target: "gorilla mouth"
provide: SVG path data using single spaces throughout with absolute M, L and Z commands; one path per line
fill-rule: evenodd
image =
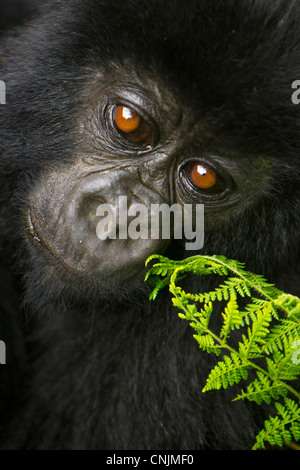
M 78 269 L 78 265 L 66 260 L 56 249 L 52 244 L 48 242 L 41 236 L 33 215 L 31 209 L 28 209 L 25 220 L 27 232 L 29 236 L 31 243 L 39 247 L 43 255 L 51 259 L 52 263 L 54 261 L 64 268 L 64 273 L 68 272 L 73 282 L 75 280 L 74 276 L 80 279 L 85 278 L 89 278 L 90 276 L 89 272 L 85 269 L 82 270 Z M 112 275 L 112 273 L 105 272 L 103 273 L 98 273 L 99 277 L 98 279 L 102 284 L 106 278 L 106 282 L 110 282 L 114 281 L 120 283 L 126 279 L 127 280 L 136 277 L 137 273 L 142 273 L 141 277 L 144 279 L 145 271 L 145 266 L 143 261 L 140 265 L 138 270 L 136 265 L 134 269 L 120 269 Z

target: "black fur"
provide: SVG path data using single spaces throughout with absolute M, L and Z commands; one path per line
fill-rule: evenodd
M 38 14 L 38 10 L 42 5 L 44 3 L 43 0 L 15 0 L 11 1 L 7 0 L 0 0 L 0 10 L 1 14 L 0 19 L 0 33 L 9 30 L 18 25 L 22 25 L 27 21 L 31 19 Z
M 7 365 L 0 368 L 1 447 L 9 449 L 250 449 L 263 418 L 259 410 L 241 402 L 231 403 L 232 391 L 202 394 L 201 390 L 213 362 L 212 358 L 200 352 L 188 326 L 177 317 L 166 291 L 154 304 L 147 301 L 148 289 L 138 281 L 118 292 L 105 299 L 84 280 L 74 288 L 65 285 L 45 259 L 29 246 L 23 223 L 24 211 L 31 191 L 42 172 L 73 160 L 78 153 L 79 137 L 76 130 L 76 119 L 85 105 L 86 94 L 102 64 L 113 63 L 117 70 L 134 69 L 142 76 L 149 74 L 176 98 L 184 111 L 199 121 L 199 133 L 203 132 L 202 146 L 235 155 L 246 174 L 258 170 L 255 166 L 246 167 L 245 156 L 264 157 L 266 178 L 263 185 L 250 189 L 250 196 L 234 211 L 215 215 L 208 225 L 203 252 L 221 254 L 245 262 L 249 269 L 265 275 L 284 289 L 299 296 L 299 222 L 300 218 L 299 171 L 299 108 L 291 103 L 291 82 L 299 77 L 300 43 L 300 4 L 289 0 L 173 0 L 167 4 L 162 0 L 70 0 L 66 2 L 52 2 L 33 23 L 3 37 L 0 62 L 0 79 L 7 83 L 7 106 L 0 106 L 0 262 L 0 338 L 7 344 Z M 180 245 L 174 244 L 168 250 L 169 257 L 187 256 Z M 205 290 L 209 285 L 200 279 L 190 281 L 188 289 Z

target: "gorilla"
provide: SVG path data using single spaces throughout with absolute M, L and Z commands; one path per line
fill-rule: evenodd
M 262 274 L 284 291 L 299 296 L 300 164 L 300 108 L 291 102 L 292 82 L 299 78 L 300 42 L 300 2 L 288 0 L 82 0 L 29 2 L 17 18 L 10 15 L 7 8 L 15 1 L 1 0 L 0 80 L 6 83 L 6 104 L 0 106 L 0 339 L 6 344 L 6 364 L 0 365 L 0 440 L 2 449 L 35 450 L 167 450 L 250 449 L 265 417 L 263 410 L 243 401 L 231 403 L 235 391 L 200 392 L 216 359 L 200 351 L 188 324 L 178 318 L 167 289 L 153 302 L 149 301 L 150 287 L 144 282 L 147 257 L 158 252 L 176 260 L 190 256 L 183 239 L 100 238 L 96 235 L 98 206 L 105 203 L 115 207 L 120 196 L 127 196 L 128 210 L 137 204 L 204 205 L 205 217 L 204 245 L 196 253 L 221 254 L 244 263 L 249 270 Z M 213 281 L 193 276 L 185 281 L 189 291 L 205 292 Z M 213 315 L 217 326 L 221 310 L 216 308 Z

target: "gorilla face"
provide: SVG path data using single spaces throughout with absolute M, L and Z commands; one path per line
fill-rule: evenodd
M 249 29 L 247 17 L 248 2 L 243 3 L 236 19 L 233 11 L 232 24 L 222 23 L 214 5 L 193 3 L 193 9 L 183 8 L 186 16 L 181 19 L 179 4 L 167 14 L 160 2 L 147 6 L 145 14 L 151 24 L 160 16 L 160 26 L 150 31 L 146 20 L 135 22 L 135 11 L 124 10 L 120 4 L 112 16 L 105 3 L 89 2 L 81 9 L 76 1 L 48 13 L 56 27 L 55 41 L 51 26 L 38 21 L 33 28 L 39 40 L 29 45 L 26 33 L 14 45 L 14 58 L 8 67 L 12 75 L 21 63 L 24 75 L 10 86 L 6 120 L 10 125 L 10 139 L 14 139 L 14 147 L 25 142 L 18 154 L 16 173 L 29 175 L 29 185 L 24 182 L 18 195 L 25 223 L 23 228 L 33 262 L 42 279 L 58 276 L 60 285 L 110 288 L 120 287 L 124 281 L 144 279 L 145 261 L 151 254 L 166 251 L 173 257 L 193 254 L 184 250 L 185 239 L 174 242 L 174 224 L 171 219 L 170 237 L 161 237 L 151 238 L 151 221 L 148 216 L 148 236 L 121 236 L 133 220 L 134 209 L 140 204 L 150 212 L 154 205 L 205 205 L 205 240 L 202 252 L 226 255 L 247 262 L 251 269 L 273 275 L 289 264 L 298 248 L 294 234 L 295 214 L 286 210 L 287 204 L 299 207 L 296 185 L 299 180 L 297 143 L 286 122 L 294 118 L 296 112 L 290 100 L 290 78 L 293 72 L 293 53 L 284 74 L 286 55 L 279 49 L 274 54 L 272 22 L 264 27 L 265 15 L 259 5 L 251 6 L 256 12 L 256 37 L 244 35 L 244 28 Z M 100 206 L 114 208 L 114 237 L 99 237 Z M 220 32 L 215 36 L 214 27 L 200 20 L 203 12 L 216 18 Z M 129 215 L 127 222 L 119 222 L 124 212 Z M 231 6 L 218 2 L 218 8 L 226 10 Z M 195 213 L 193 209 L 193 227 L 197 232 Z M 270 78 L 277 69 L 276 81 Z
M 300 2 L 285 0 L 150 0 L 49 0 L 49 6 L 25 27 L 8 35 L 1 44 L 0 77 L 7 84 L 7 105 L 0 107 L 0 332 L 7 346 L 7 361 L 13 367 L 0 369 L 9 375 L 0 380 L 0 404 L 6 415 L 1 414 L 0 447 L 30 449 L 170 449 L 249 449 L 265 417 L 242 400 L 231 404 L 232 390 L 203 396 L 201 390 L 214 362 L 203 353 L 193 339 L 188 322 L 182 322 L 175 313 L 166 289 L 153 304 L 148 299 L 144 264 L 149 255 L 160 252 L 175 260 L 199 253 L 222 255 L 246 263 L 247 269 L 262 274 L 281 289 L 299 296 L 300 172 L 299 108 L 291 102 L 293 80 L 299 79 L 300 33 Z M 188 229 L 179 236 L 176 212 L 164 221 L 152 219 L 153 208 L 175 208 L 191 208 Z M 205 292 L 211 289 L 211 279 L 199 276 L 184 279 L 187 292 Z M 204 207 L 204 247 L 188 245 L 202 230 L 200 209 Z M 214 328 L 219 328 L 222 305 L 217 303 L 212 319 Z
M 272 166 L 265 156 L 246 154 L 237 156 L 236 151 L 225 150 L 224 138 L 212 134 L 212 128 L 176 98 L 161 78 L 155 84 L 148 78 L 152 71 L 142 70 L 128 74 L 128 63 L 127 69 L 110 66 L 95 76 L 82 93 L 85 101 L 78 110 L 75 122 L 77 138 L 76 150 L 70 161 L 42 171 L 29 195 L 27 218 L 28 234 L 41 249 L 42 256 L 49 255 L 72 281 L 77 277 L 90 277 L 95 281 L 111 285 L 137 275 L 144 276 L 145 261 L 151 254 L 164 251 L 171 241 L 160 238 L 152 239 L 150 216 L 148 222 L 148 236 L 132 239 L 127 232 L 122 236 L 120 222 L 123 211 L 130 212 L 138 203 L 147 208 L 149 215 L 152 206 L 165 204 L 169 207 L 176 203 L 180 206 L 204 204 L 207 227 L 217 229 L 244 212 L 247 206 L 255 203 L 271 188 Z M 99 223 L 98 208 L 108 204 L 114 208 L 117 221 L 113 238 L 99 239 L 97 228 Z M 121 198 L 126 197 L 126 207 L 119 204 Z M 126 228 L 133 219 L 128 216 Z

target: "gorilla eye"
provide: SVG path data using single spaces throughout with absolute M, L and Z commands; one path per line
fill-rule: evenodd
M 214 194 L 222 192 L 224 189 L 224 184 L 222 180 L 214 169 L 208 165 L 197 161 L 193 161 L 184 166 L 184 171 L 185 175 L 194 188 L 203 192 Z
M 113 114 L 113 119 L 114 125 L 117 130 L 123 137 L 132 142 L 145 146 L 151 146 L 153 139 L 153 134 L 152 129 L 148 123 L 134 110 L 125 106 L 119 105 L 115 107 Z
M 209 189 L 216 185 L 217 179 L 217 175 L 215 171 L 211 168 L 202 164 L 195 163 L 192 167 L 190 171 L 190 175 L 189 176 L 191 181 L 197 188 L 202 189 Z

